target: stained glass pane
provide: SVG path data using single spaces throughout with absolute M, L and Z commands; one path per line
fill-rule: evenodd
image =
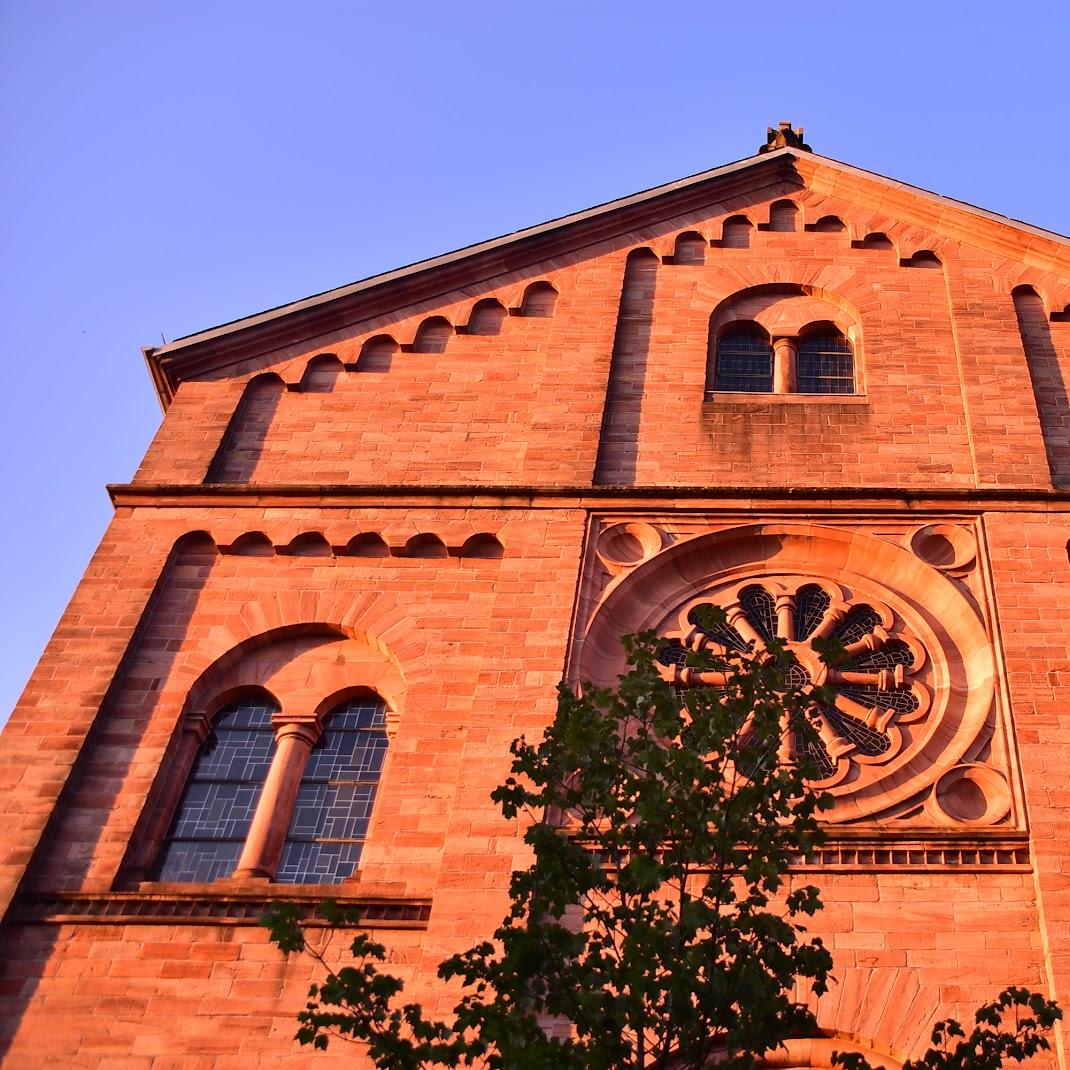
M 806 741 L 799 733 L 793 733 L 793 749 L 795 754 L 802 758 L 808 758 L 813 765 L 818 780 L 822 780 L 832 776 L 836 771 L 836 765 L 830 756 L 823 742 L 819 739 Z
M 902 714 L 912 713 L 919 708 L 918 698 L 909 691 L 888 691 L 869 686 L 844 686 L 839 689 L 842 694 L 867 708 L 893 709 Z
M 658 650 L 657 659 L 662 665 L 684 667 L 687 663 L 688 651 L 678 640 L 670 640 L 662 644 Z
M 901 665 L 908 668 L 914 665 L 914 656 L 908 645 L 900 640 L 894 640 L 883 646 L 880 650 L 867 652 L 853 660 L 851 668 L 858 671 L 870 671 L 882 669 L 893 669 L 897 666 Z
M 741 592 L 739 600 L 747 619 L 763 639 L 770 643 L 776 636 L 777 624 L 774 598 L 761 587 L 753 586 L 745 589 Z
M 219 712 L 197 758 L 155 868 L 154 878 L 161 881 L 208 882 L 231 874 L 239 857 L 276 747 L 271 719 L 278 709 L 272 704 L 258 700 L 243 700 Z
M 852 609 L 844 619 L 836 627 L 833 632 L 833 637 L 846 646 L 856 642 L 871 634 L 875 628 L 881 624 L 881 617 L 869 606 L 863 605 Z
M 321 739 L 309 758 L 301 783 L 276 879 L 281 882 L 308 883 L 337 883 L 349 877 L 357 867 L 368 828 L 387 747 L 384 705 L 375 698 L 360 698 L 338 708 L 327 719 Z
M 716 373 L 714 387 L 715 391 L 748 392 L 772 392 L 773 352 L 769 338 L 759 327 L 735 330 L 725 334 L 717 341 L 716 360 Z
M 822 712 L 829 724 L 840 737 L 853 743 L 860 753 L 869 756 L 877 756 L 886 752 L 891 746 L 890 739 L 885 735 L 869 727 L 861 720 L 845 713 L 834 707 L 826 705 L 822 707 Z
M 850 394 L 854 392 L 853 357 L 849 343 L 837 330 L 815 332 L 803 338 L 798 346 L 797 367 L 798 392 L 802 393 L 825 394 Z
M 737 630 L 730 625 L 722 623 L 716 623 L 709 619 L 710 615 L 715 608 L 712 603 L 705 603 L 694 607 L 688 613 L 688 622 L 702 630 L 704 634 L 717 643 L 729 650 L 746 651 L 747 644 Z
M 808 585 L 801 588 L 797 594 L 795 610 L 795 625 L 796 641 L 802 641 L 808 639 L 821 623 L 831 604 L 831 598 L 824 590 L 815 585 Z

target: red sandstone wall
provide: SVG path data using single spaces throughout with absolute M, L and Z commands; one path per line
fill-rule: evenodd
M 22 1070 L 47 1066 L 246 1070 L 250 1067 L 368 1066 L 353 1047 L 337 1042 L 325 1056 L 301 1050 L 292 1042 L 294 1019 L 313 976 L 307 959 L 284 960 L 256 926 L 101 925 L 21 926 L 10 935 L 0 988 L 14 1036 L 3 1065 Z M 814 1004 L 822 1022 L 899 1051 L 925 1037 L 932 1022 L 949 1014 L 967 1021 L 974 1008 L 1008 980 L 1043 987 L 1043 959 L 1029 874 L 826 875 L 821 881 L 827 908 L 812 927 L 833 949 L 839 983 Z M 413 979 L 412 995 L 428 996 L 416 975 L 427 977 L 439 957 L 485 936 L 487 919 L 499 904 L 487 901 L 477 880 L 469 874 L 467 923 L 456 927 L 436 923 L 437 903 L 428 932 L 385 934 L 393 970 Z
M 1068 324 L 1048 323 L 1052 338 L 1040 359 L 1028 360 L 1010 291 L 1025 282 L 1046 288 L 1052 308 L 1068 289 L 1065 281 L 969 243 L 970 234 L 906 227 L 841 198 L 795 190 L 799 211 L 794 231 L 751 229 L 747 248 L 720 247 L 723 221 L 742 206 L 717 204 L 707 212 L 622 236 L 551 265 L 542 274 L 501 276 L 442 300 L 237 366 L 217 380 L 185 382 L 136 479 L 199 483 L 210 471 L 216 482 L 553 485 L 587 483 L 600 463 L 599 482 L 671 486 L 730 482 L 760 485 L 931 487 L 1042 486 L 1052 484 L 1033 382 L 1038 374 L 1048 439 L 1065 440 L 1065 417 L 1044 386 L 1058 377 Z M 791 282 L 830 296 L 857 323 L 860 396 L 847 399 L 705 397 L 709 317 L 721 300 L 747 287 Z M 550 280 L 560 293 L 552 317 L 506 316 L 497 335 L 450 333 L 443 352 L 408 352 L 429 316 L 444 316 L 457 332 L 467 330 L 477 298 L 492 296 L 519 312 L 525 286 L 535 279 Z M 223 436 L 251 376 L 275 371 L 286 385 L 232 426 L 229 445 Z M 636 295 L 624 292 L 626 255 L 644 247 L 656 254 Z M 675 263 L 675 236 L 691 230 L 712 241 L 701 263 Z M 368 360 L 365 343 L 387 334 L 401 347 Z M 772 196 L 743 207 L 759 228 L 769 218 Z M 902 267 L 918 250 L 934 250 L 942 264 Z M 830 214 L 844 223 L 839 233 L 803 229 Z M 862 239 L 875 229 L 889 236 L 888 248 L 862 247 Z M 1055 482 L 1070 478 L 1060 458 Z M 338 360 L 315 366 L 326 353 Z
M 1065 1008 L 1070 1002 L 1070 859 L 1066 850 L 1069 800 L 1067 770 L 1070 765 L 1070 528 L 1070 512 L 1055 515 L 1000 514 L 986 518 L 1009 690 L 1014 709 L 1016 734 L 1029 810 L 1037 898 L 1042 924 L 1040 935 L 1052 987 Z M 1070 1037 L 1063 1022 L 1064 1053 Z

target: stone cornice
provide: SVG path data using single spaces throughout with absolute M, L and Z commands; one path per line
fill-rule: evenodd
M 382 508 L 606 509 L 713 509 L 719 511 L 750 508 L 760 501 L 764 510 L 850 512 L 978 513 L 996 511 L 1070 511 L 1070 490 L 1032 487 L 935 488 L 809 487 L 702 487 L 554 485 L 540 486 L 490 486 L 434 485 L 418 487 L 396 485 L 316 484 L 179 484 L 136 483 L 108 485 L 108 491 L 115 508 L 267 508 L 271 507 L 348 508 L 371 505 Z
M 319 904 L 326 898 L 358 917 L 361 928 L 426 929 L 431 907 L 431 900 L 347 896 L 334 888 L 301 889 L 290 885 L 265 885 L 262 891 L 244 892 L 221 890 L 217 887 L 192 885 L 178 890 L 163 889 L 132 892 L 31 894 L 20 897 L 13 912 L 14 921 L 56 924 L 79 923 L 133 924 L 230 924 L 259 925 L 265 912 L 273 902 L 283 900 L 297 906 L 305 925 L 328 925 L 318 910 Z

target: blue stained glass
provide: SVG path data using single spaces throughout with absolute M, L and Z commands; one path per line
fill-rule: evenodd
M 309 758 L 298 794 L 276 880 L 283 882 L 306 883 L 337 883 L 352 875 L 358 865 L 371 814 L 387 748 L 384 705 L 376 699 L 362 698 L 342 705 L 327 718 L 322 738 Z
M 284 849 L 277 879 L 284 882 L 315 883 L 337 883 L 352 875 L 359 863 L 363 842 L 341 843 L 324 843 L 312 841 L 288 841 Z
M 171 827 L 156 863 L 154 876 L 157 880 L 183 882 L 208 882 L 230 874 L 239 858 L 275 749 L 275 739 L 271 720 L 278 708 L 259 700 L 244 700 L 224 709 L 215 719 L 211 734 L 202 746 Z

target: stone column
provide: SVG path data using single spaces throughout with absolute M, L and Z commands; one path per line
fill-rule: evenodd
M 321 729 L 314 715 L 299 717 L 278 713 L 273 720 L 276 731 L 276 753 L 267 776 L 234 874 L 236 878 L 272 878 L 276 872 L 302 777 L 309 756 L 321 733 Z
M 796 364 L 797 360 L 797 343 L 795 338 L 775 338 L 773 342 L 773 392 L 778 394 L 793 393 L 797 390 Z

